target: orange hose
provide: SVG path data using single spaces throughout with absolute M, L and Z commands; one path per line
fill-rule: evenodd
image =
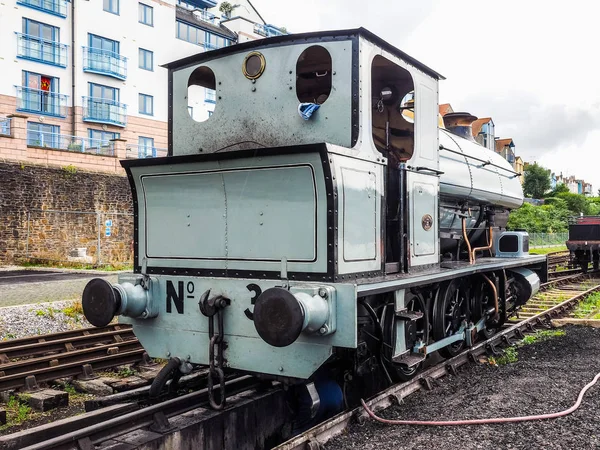
M 580 392 L 576 401 L 570 408 L 559 412 L 537 415 L 502 418 L 476 419 L 472 419 L 448 421 L 428 421 L 406 420 L 392 420 L 379 417 L 369 408 L 362 398 L 361 401 L 363 407 L 370 417 L 381 423 L 393 425 L 407 425 L 430 426 L 446 426 L 469 425 L 491 424 L 500 423 L 512 423 L 559 418 L 568 415 L 578 409 L 583 399 L 584 394 L 597 382 L 600 377 L 600 373 L 598 373 L 591 382 L 584 386 Z
M 482 276 L 488 283 L 491 287 L 493 292 L 494 297 L 494 301 L 495 311 L 494 320 L 498 320 L 499 314 L 499 304 L 498 293 L 495 285 L 491 280 L 491 279 L 484 274 L 481 274 Z

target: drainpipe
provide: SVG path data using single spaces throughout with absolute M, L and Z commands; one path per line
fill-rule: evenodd
M 72 136 L 76 136 L 76 125 L 75 108 L 76 88 L 75 77 L 76 73 L 75 68 L 75 59 L 76 55 L 75 42 L 75 0 L 71 0 L 71 55 L 72 77 Z

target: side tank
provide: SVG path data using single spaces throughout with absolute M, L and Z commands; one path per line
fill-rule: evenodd
M 495 213 L 495 224 L 500 228 L 506 227 L 509 211 L 520 207 L 523 202 L 523 193 L 519 178 L 508 161 L 472 140 L 467 139 L 445 129 L 439 128 L 440 158 L 440 169 L 443 173 L 440 178 L 440 241 L 442 254 L 454 250 L 458 239 L 462 234 L 462 217 L 456 213 L 468 215 L 466 225 L 469 230 L 469 239 L 475 242 L 483 236 L 483 213 L 485 209 L 493 209 Z M 471 129 L 468 125 L 464 134 L 470 138 Z

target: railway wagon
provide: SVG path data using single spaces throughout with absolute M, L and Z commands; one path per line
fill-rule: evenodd
M 594 270 L 598 270 L 600 265 L 600 216 L 581 216 L 577 217 L 573 217 L 569 219 L 569 235 L 566 245 L 570 252 L 572 266 L 580 266 L 583 272 L 587 272 L 591 263 Z
M 116 286 L 96 278 L 83 291 L 84 316 L 95 326 L 104 326 L 114 318 L 133 325 L 135 333 L 151 356 L 170 359 L 167 370 L 186 373 L 195 363 L 209 366 L 209 387 L 222 386 L 226 371 L 248 373 L 284 383 L 309 399 L 312 414 L 323 407 L 323 395 L 352 402 L 352 395 L 364 395 L 390 383 L 412 378 L 431 355 L 452 356 L 503 325 L 536 291 L 547 275 L 546 257 L 529 255 L 527 233 L 505 231 L 509 212 L 524 202 L 518 175 L 504 159 L 474 142 L 470 130 L 474 116 L 460 112 L 441 119 L 438 113 L 438 84 L 443 76 L 363 28 L 276 37 L 206 52 L 167 64 L 169 85 L 169 156 L 162 158 L 122 161 L 132 188 L 135 217 L 135 271 L 121 275 Z M 200 120 L 188 108 L 193 90 L 215 90 L 215 113 Z M 216 391 L 213 407 L 222 407 L 224 400 Z

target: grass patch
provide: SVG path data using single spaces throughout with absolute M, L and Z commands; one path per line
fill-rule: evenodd
M 62 309 L 61 312 L 67 316 L 75 319 L 79 319 L 80 316 L 83 315 L 83 311 L 82 304 L 80 301 L 75 301 L 70 305 Z
M 502 350 L 502 354 L 498 356 L 494 357 L 489 357 L 488 360 L 489 364 L 495 366 L 500 366 L 510 364 L 518 361 L 518 352 L 516 348 L 511 346 L 506 348 Z
M 0 430 L 4 430 L 11 427 L 18 425 L 29 419 L 32 413 L 31 409 L 27 403 L 14 396 L 11 396 L 6 406 L 7 418 L 7 423 L 0 428 Z
M 136 375 L 136 371 L 128 367 L 123 367 L 119 369 L 117 373 L 117 376 L 121 378 L 126 378 L 131 376 Z
M 567 333 L 561 329 L 557 329 L 555 330 L 538 330 L 535 334 L 526 336 L 523 339 L 520 343 L 520 345 L 529 345 L 556 337 L 564 336 Z
M 591 315 L 594 318 L 599 318 L 600 314 L 600 292 L 595 292 L 586 297 L 577 307 L 573 313 L 573 317 L 578 318 L 586 318 Z
M 568 251 L 567 247 L 564 245 L 560 246 L 541 248 L 531 248 L 529 252 L 531 254 L 543 255 L 554 252 L 567 251 Z

